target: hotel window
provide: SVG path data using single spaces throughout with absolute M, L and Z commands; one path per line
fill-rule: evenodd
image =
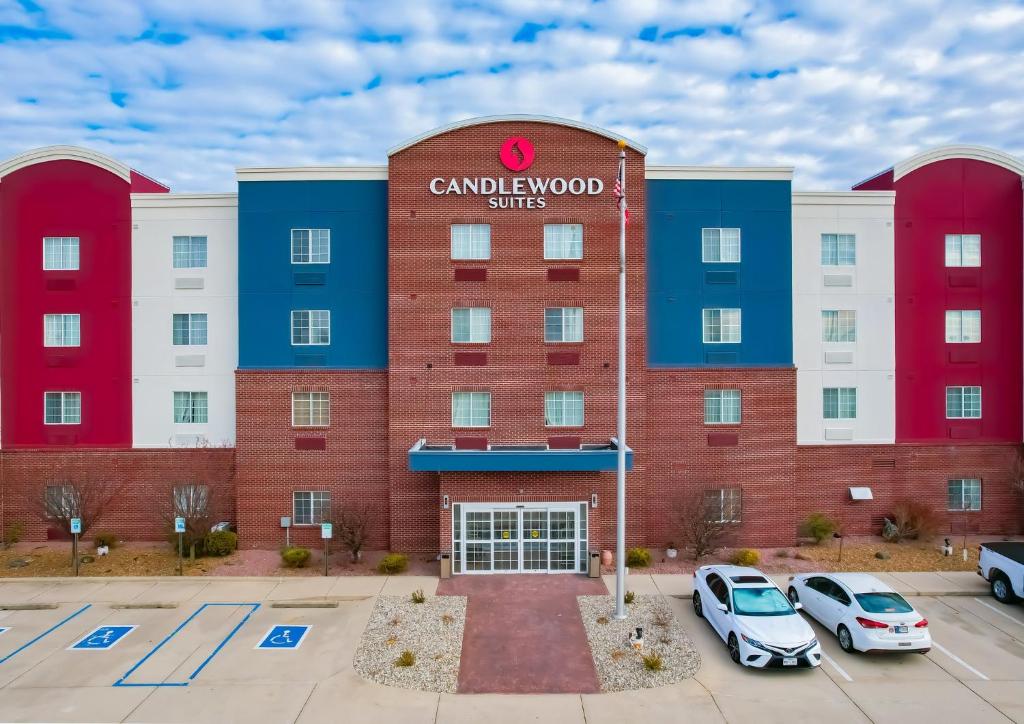
M 544 259 L 549 260 L 578 260 L 583 258 L 583 224 L 544 224 Z
M 488 427 L 490 423 L 491 393 L 487 392 L 453 392 L 452 397 L 452 427 Z
M 741 392 L 737 389 L 716 389 L 704 391 L 704 424 L 736 424 L 741 422 Z
M 207 313 L 183 313 L 181 314 L 173 314 L 173 345 L 206 345 L 208 341 L 207 328 Z
M 292 345 L 330 345 L 330 310 L 297 310 L 291 312 Z
M 174 424 L 204 424 L 208 422 L 208 392 L 176 391 L 173 393 L 174 405 Z
M 173 236 L 173 268 L 207 268 L 207 236 Z
M 981 336 L 981 310 L 946 310 L 946 342 L 953 343 L 979 343 Z
M 741 339 L 741 309 L 712 308 L 703 310 L 703 343 L 739 343 Z
M 330 229 L 291 229 L 291 242 L 292 264 L 326 264 L 330 262 Z
M 741 522 L 742 488 L 724 488 L 722 489 L 714 489 L 705 491 L 705 508 L 708 521 L 720 523 L 737 523 Z
M 43 237 L 43 270 L 79 270 L 79 237 Z
M 854 234 L 821 234 L 821 265 L 826 266 L 854 266 L 856 262 L 856 238 Z
M 545 425 L 549 427 L 578 427 L 584 425 L 584 395 L 582 391 L 556 391 L 545 393 L 544 403 Z
M 981 386 L 952 386 L 946 388 L 946 419 L 974 419 L 981 418 Z
M 545 342 L 583 342 L 583 309 L 578 307 L 567 307 L 565 308 L 545 308 L 544 335 Z
M 857 388 L 823 388 L 823 417 L 828 420 L 845 419 L 855 419 L 857 415 Z
M 44 319 L 44 347 L 80 347 L 80 314 L 45 314 Z
M 740 259 L 741 238 L 739 228 L 703 228 L 702 233 L 702 261 L 708 263 L 738 263 Z
M 326 427 L 330 425 L 330 395 L 326 392 L 292 392 L 292 425 L 296 427 Z
M 981 479 L 952 479 L 947 482 L 948 506 L 948 511 L 981 511 Z
M 491 228 L 489 224 L 451 224 L 451 259 L 456 260 L 488 260 L 491 256 Z
M 81 423 L 81 392 L 44 392 L 44 423 L 48 425 L 68 425 Z
M 331 491 L 295 491 L 293 495 L 293 525 L 318 525 L 331 519 Z
M 981 235 L 947 234 L 945 238 L 945 267 L 981 267 Z
M 453 308 L 451 314 L 451 342 L 456 343 L 489 343 L 491 339 L 491 309 L 483 307 L 473 307 L 471 308 Z
M 822 342 L 847 343 L 856 341 L 856 311 L 850 310 L 822 310 Z

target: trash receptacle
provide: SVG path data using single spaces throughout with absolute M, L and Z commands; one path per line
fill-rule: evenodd
M 599 551 L 591 550 L 589 553 L 588 578 L 599 578 L 601 574 L 601 556 Z
M 440 579 L 449 579 L 452 573 L 451 566 L 451 553 L 442 553 L 440 560 Z

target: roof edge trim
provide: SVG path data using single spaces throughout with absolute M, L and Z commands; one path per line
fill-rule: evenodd
M 388 180 L 388 168 L 384 165 L 354 165 L 352 166 L 319 166 L 297 167 L 256 167 L 236 169 L 236 180 L 240 182 L 293 181 L 327 181 Z
M 0 179 L 9 174 L 26 167 L 39 163 L 61 160 L 72 160 L 91 164 L 107 171 L 117 176 L 126 182 L 131 183 L 131 169 L 127 166 L 104 154 L 87 148 L 72 146 L 59 145 L 38 148 L 20 154 L 0 162 Z
M 939 161 L 955 159 L 970 159 L 989 163 L 1000 166 L 1024 177 L 1024 162 L 1009 154 L 992 148 L 975 145 L 950 145 L 934 148 L 917 154 L 894 165 L 894 181 L 926 165 Z
M 656 165 L 646 167 L 645 178 L 649 180 L 749 180 L 772 181 L 792 181 L 795 168 L 786 166 L 774 167 L 732 167 L 698 166 Z

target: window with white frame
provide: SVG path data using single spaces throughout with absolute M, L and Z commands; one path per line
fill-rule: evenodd
M 331 502 L 331 491 L 294 491 L 293 496 L 293 525 L 319 525 L 330 520 Z
M 451 342 L 456 343 L 489 343 L 491 339 L 491 309 L 484 307 L 463 307 L 451 309 Z
M 292 392 L 292 425 L 298 427 L 326 427 L 330 425 L 330 394 L 326 392 Z
M 456 260 L 488 260 L 491 256 L 491 228 L 489 224 L 451 224 L 451 259 Z
M 742 488 L 723 488 L 706 490 L 704 496 L 705 508 L 708 521 L 719 523 L 739 523 L 741 519 L 742 499 Z
M 69 425 L 81 423 L 81 392 L 44 392 L 44 423 L 48 425 Z
M 583 224 L 544 224 L 544 259 L 549 260 L 578 260 L 583 258 Z
M 207 268 L 207 236 L 173 236 L 173 268 L 179 269 L 184 268 Z
M 80 347 L 80 314 L 45 314 L 44 319 L 44 347 Z
M 857 317 L 855 310 L 822 310 L 822 341 L 833 343 L 848 343 L 856 341 Z
M 43 270 L 79 270 L 79 248 L 80 242 L 79 237 L 43 237 Z
M 822 233 L 821 238 L 821 265 L 826 266 L 854 266 L 856 262 L 856 238 L 854 234 Z
M 981 267 L 981 236 L 976 234 L 946 234 L 945 239 L 945 267 Z
M 549 427 L 578 427 L 584 425 L 584 393 L 580 391 L 553 391 L 545 393 L 544 401 L 545 425 Z
M 174 424 L 204 424 L 208 422 L 208 393 L 204 391 L 174 391 L 173 395 L 174 405 Z
M 708 343 L 739 343 L 741 339 L 741 310 L 728 308 L 710 308 L 703 310 L 703 342 Z
M 172 338 L 173 345 L 206 345 L 208 341 L 208 321 L 206 313 L 173 313 L 172 327 L 173 331 Z
M 736 424 L 741 422 L 741 391 L 737 389 L 709 389 L 704 391 L 704 424 Z
M 945 319 L 946 327 L 946 342 L 953 343 L 979 343 L 981 336 L 981 310 L 947 310 Z
M 452 427 L 486 427 L 490 426 L 491 396 L 490 392 L 453 392 L 452 397 Z
M 292 264 L 326 264 L 330 262 L 330 229 L 291 229 L 291 258 Z
M 823 388 L 823 418 L 830 420 L 842 420 L 855 419 L 857 415 L 857 388 L 852 387 Z
M 545 342 L 583 342 L 583 308 L 576 307 L 545 308 L 544 329 L 544 336 Z
M 981 418 L 981 386 L 948 386 L 946 390 L 946 419 L 972 419 Z
M 330 310 L 296 310 L 291 312 L 292 345 L 330 345 Z
M 741 237 L 740 228 L 703 228 L 702 233 L 702 261 L 708 263 L 740 263 Z
M 981 479 L 952 479 L 947 482 L 948 504 L 948 511 L 981 511 Z

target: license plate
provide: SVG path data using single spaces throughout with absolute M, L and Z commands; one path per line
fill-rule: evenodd
M 902 647 L 910 647 L 912 644 L 912 642 L 898 642 L 898 645 Z
M 894 633 L 899 634 L 906 634 L 909 630 L 908 626 L 902 625 L 894 626 Z
M 783 666 L 797 666 L 797 658 L 793 657 L 784 657 L 783 660 Z

